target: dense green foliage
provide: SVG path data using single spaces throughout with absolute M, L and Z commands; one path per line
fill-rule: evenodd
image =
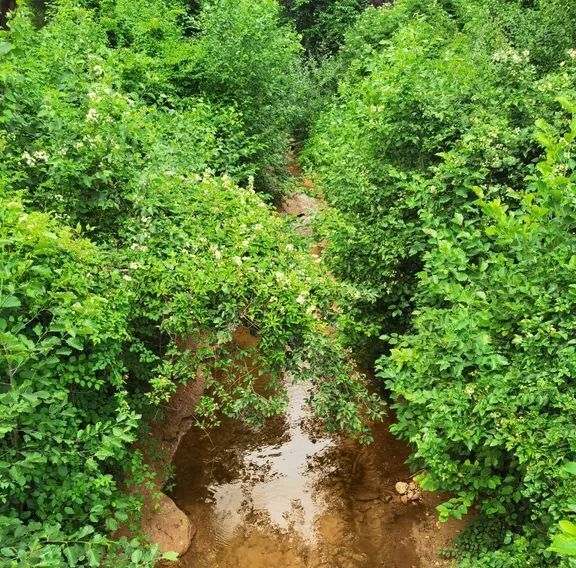
M 309 53 L 316 57 L 324 57 L 337 51 L 342 43 L 345 33 L 362 11 L 373 3 L 369 0 L 282 0 L 288 17 L 295 22 L 296 28 L 302 35 L 302 43 Z
M 483 515 L 506 515 L 511 532 L 505 537 L 511 546 L 523 551 L 526 538 L 543 539 L 537 546 L 546 548 L 546 527 L 561 515 L 574 490 L 574 480 L 563 472 L 562 463 L 576 452 L 576 439 L 572 436 L 576 393 L 572 385 L 576 362 L 573 343 L 574 309 L 573 287 L 576 246 L 572 232 L 574 220 L 574 164 L 571 156 L 576 123 L 559 145 L 547 138 L 548 159 L 539 165 L 539 171 L 516 196 L 517 208 L 483 195 L 450 224 L 428 229 L 431 250 L 426 254 L 417 295 L 418 310 L 410 332 L 392 350 L 390 359 L 380 361 L 381 370 L 397 400 L 399 422 L 395 429 L 410 440 L 418 440 L 417 456 L 429 470 L 420 478 L 424 487 L 448 489 L 456 496 L 441 509 L 441 516 L 465 510 L 473 503 Z M 542 566 L 546 560 L 512 553 L 508 559 L 501 551 L 494 557 L 503 565 Z
M 464 567 L 513 568 L 574 565 L 576 477 L 574 312 L 576 149 L 576 3 L 566 0 L 398 0 L 392 5 L 361 0 L 254 0 L 60 0 L 48 2 L 43 25 L 23 6 L 0 35 L 0 478 L 0 566 L 150 566 L 158 552 L 144 542 L 110 537 L 127 521 L 137 526 L 139 503 L 122 489 L 127 479 L 144 483 L 149 475 L 133 445 L 146 418 L 167 401 L 177 385 L 201 373 L 209 379 L 196 418 L 209 424 L 226 415 L 254 423 L 283 410 L 285 376 L 312 381 L 311 403 L 328 427 L 366 438 L 368 421 L 379 414 L 379 403 L 357 379 L 335 326 L 343 326 L 349 344 L 375 366 L 399 416 L 393 430 L 414 447 L 413 462 L 423 487 L 451 492 L 451 498 L 439 508 L 440 518 L 460 517 L 473 507 L 477 516 L 450 554 Z M 275 194 L 292 133 L 313 132 L 303 154 L 329 204 L 317 231 L 328 241 L 325 257 L 336 280 L 309 256 L 309 244 L 266 204 Z M 246 354 L 233 347 L 233 334 L 242 325 L 259 337 L 258 366 L 270 380 L 262 394 L 256 376 L 236 372 Z
M 332 208 L 321 227 L 329 242 L 326 256 L 335 274 L 356 288 L 356 303 L 347 315 L 349 336 L 370 357 L 378 357 L 379 374 L 392 394 L 399 419 L 393 430 L 415 446 L 414 464 L 427 472 L 420 477 L 424 487 L 451 491 L 454 497 L 440 508 L 441 517 L 460 516 L 472 506 L 498 530 L 461 561 L 466 566 L 557 566 L 558 558 L 546 550 L 552 530 L 576 487 L 561 465 L 575 457 L 576 441 L 572 435 L 575 412 L 573 329 L 574 207 L 574 123 L 566 130 L 576 98 L 576 58 L 572 3 L 541 0 L 529 9 L 519 2 L 487 2 L 398 0 L 393 7 L 366 10 L 349 32 L 333 68 L 342 74 L 336 96 L 319 119 L 305 157 L 317 169 L 319 182 Z
M 124 479 L 146 480 L 141 456 L 131 448 L 144 418 L 168 398 L 178 383 L 196 377 L 199 368 L 209 381 L 197 418 L 214 421 L 224 414 L 256 423 L 283 409 L 285 372 L 315 384 L 311 403 L 330 429 L 348 429 L 362 438 L 379 406 L 350 367 L 346 351 L 329 332 L 338 288 L 308 254 L 308 244 L 295 236 L 288 221 L 277 216 L 254 189 L 251 179 L 278 163 L 298 109 L 297 100 L 304 86 L 298 64 L 299 45 L 295 33 L 279 24 L 279 8 L 273 1 L 205 3 L 194 13 L 178 2 L 76 2 L 64 0 L 50 5 L 46 24 L 37 31 L 29 13 L 21 7 L 0 39 L 0 144 L 3 156 L 0 179 L 0 566 L 150 565 L 155 549 L 106 537 L 129 519 L 136 519 L 139 503 L 121 491 Z M 256 376 L 233 374 L 237 352 L 232 343 L 233 331 L 243 324 L 261 338 L 256 356 L 270 380 L 265 393 L 255 391 Z
M 571 563 L 567 562 L 568 566 L 573 566 L 576 555 L 576 525 L 571 521 L 564 519 L 559 522 L 559 527 L 560 531 L 556 534 L 550 547 L 551 551 L 556 552 L 571 559 Z M 567 462 L 564 467 L 565 471 L 572 476 L 576 475 L 576 462 Z M 572 513 L 576 513 L 576 503 L 570 502 L 567 506 L 567 510 Z

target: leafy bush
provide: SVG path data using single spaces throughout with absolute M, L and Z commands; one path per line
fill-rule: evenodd
M 360 438 L 367 435 L 367 420 L 379 414 L 379 403 L 351 369 L 347 353 L 329 331 L 338 290 L 308 254 L 308 244 L 295 236 L 287 221 L 274 214 L 250 185 L 250 175 L 260 167 L 261 150 L 288 126 L 270 106 L 272 99 L 257 101 L 245 74 L 263 53 L 238 59 L 237 73 L 228 75 L 238 89 L 238 101 L 224 87 L 208 99 L 191 93 L 180 95 L 176 77 L 199 54 L 216 53 L 218 18 L 248 18 L 246 3 L 227 14 L 211 8 L 201 17 L 207 33 L 187 42 L 180 7 L 153 16 L 149 10 L 131 11 L 123 0 L 89 7 L 65 0 L 52 6 L 46 25 L 37 31 L 23 8 L 0 38 L 1 115 L 0 143 L 5 157 L 0 166 L 0 343 L 2 347 L 0 406 L 0 505 L 2 553 L 8 567 L 23 562 L 46 565 L 150 565 L 156 550 L 137 541 L 114 541 L 104 535 L 138 514 L 138 504 L 119 490 L 126 475 L 145 477 L 140 458 L 130 447 L 139 432 L 141 419 L 169 397 L 178 381 L 188 381 L 201 368 L 210 380 L 197 417 L 212 421 L 225 414 L 254 422 L 282 410 L 285 394 L 283 374 L 289 371 L 295 380 L 309 378 L 316 386 L 311 403 L 330 429 L 348 429 Z M 257 358 L 270 378 L 265 395 L 255 393 L 255 375 L 232 380 L 238 352 L 231 342 L 234 330 L 243 324 L 260 337 Z M 241 110 L 250 98 L 277 125 L 246 133 L 248 115 Z M 274 32 L 274 4 L 265 2 L 251 17 L 261 18 L 261 34 Z M 282 49 L 291 50 L 292 35 L 281 34 L 270 55 L 279 63 L 268 70 L 282 73 Z M 280 95 L 280 77 L 268 95 Z M 251 49 L 244 29 L 243 49 Z
M 127 305 L 122 299 L 122 280 L 115 279 L 101 254 L 88 242 L 76 238 L 70 230 L 59 227 L 45 215 L 25 212 L 18 198 L 3 196 L 0 211 L 1 250 L 0 303 L 1 385 L 1 431 L 2 463 L 0 470 L 0 510 L 5 515 L 16 511 L 18 517 L 58 523 L 66 528 L 101 522 L 111 513 L 113 500 L 118 499 L 118 489 L 111 473 L 127 460 L 127 445 L 133 441 L 138 417 L 126 402 L 127 394 L 120 354 L 126 335 L 124 322 Z M 122 511 L 128 504 L 118 500 L 118 510 Z M 105 274 L 100 282 L 95 276 Z
M 306 83 L 305 76 L 300 67 L 300 46 L 297 35 L 288 25 L 280 25 L 280 7 L 274 0 L 218 0 L 212 3 L 205 3 L 197 18 L 200 32 L 195 44 L 196 58 L 191 62 L 190 75 L 197 81 L 202 92 L 213 99 L 236 103 L 244 118 L 247 133 L 256 136 L 261 143 L 266 144 L 267 152 L 280 158 L 287 149 L 286 134 L 296 119 L 304 102 Z
M 256 153 L 250 156 L 259 176 L 262 169 L 276 168 L 282 162 L 287 148 L 288 134 L 298 121 L 310 85 L 306 74 L 301 66 L 299 38 L 290 26 L 280 22 L 280 7 L 275 0 L 240 1 L 222 0 L 200 2 L 197 11 L 192 11 L 182 3 L 157 0 L 151 3 L 139 1 L 137 6 L 125 0 L 110 0 L 99 5 L 99 20 L 110 39 L 109 45 L 116 47 L 114 58 L 120 59 L 127 90 L 137 91 L 156 100 L 176 95 L 180 98 L 200 95 L 213 104 L 236 109 L 241 120 L 242 132 L 255 138 Z
M 462 515 L 473 503 L 483 517 L 504 519 L 499 536 L 461 561 L 467 566 L 540 566 L 557 562 L 547 549 L 547 533 L 574 489 L 561 465 L 575 456 L 570 430 L 573 417 L 570 286 L 573 165 L 569 147 L 573 134 L 560 138 L 569 113 L 556 102 L 560 94 L 574 99 L 575 63 L 568 38 L 557 67 L 528 51 L 491 17 L 484 3 L 397 1 L 394 6 L 365 12 L 349 32 L 334 68 L 344 71 L 336 96 L 317 123 L 304 157 L 318 172 L 318 182 L 332 208 L 320 228 L 329 241 L 326 256 L 333 271 L 355 290 L 356 302 L 346 316 L 350 341 L 363 347 L 370 360 L 378 359 L 379 370 L 396 402 L 399 419 L 394 431 L 414 444 L 414 464 L 425 469 L 424 486 L 453 492 L 454 497 L 440 508 L 441 516 Z M 550 155 L 533 174 L 544 143 Z M 537 137 L 534 122 L 542 116 L 547 124 Z
M 456 496 L 441 509 L 441 516 L 465 510 L 473 504 L 485 515 L 506 515 L 512 528 L 529 522 L 542 523 L 543 535 L 552 520 L 560 517 L 564 504 L 574 492 L 574 480 L 563 472 L 562 464 L 576 453 L 576 440 L 571 435 L 576 393 L 571 385 L 576 363 L 573 346 L 572 289 L 575 247 L 572 231 L 574 219 L 574 162 L 571 156 L 576 129 L 572 130 L 556 144 L 547 132 L 540 138 L 546 144 L 548 155 L 525 190 L 516 192 L 517 206 L 513 208 L 482 195 L 450 223 L 427 229 L 431 245 L 420 278 L 417 297 L 418 310 L 413 332 L 403 337 L 392 351 L 390 359 L 382 359 L 379 365 L 396 399 L 399 422 L 393 428 L 417 447 L 416 459 L 428 469 L 422 480 L 424 487 L 448 489 Z M 544 558 L 530 564 L 542 566 Z
M 565 59 L 568 51 L 575 48 L 576 43 L 576 30 L 573 23 L 576 18 L 576 7 L 573 2 L 562 0 L 536 0 L 532 2 L 525 2 L 518 0 L 503 2 L 499 0 L 484 0 L 485 9 L 494 16 L 497 23 L 518 50 L 527 50 L 531 61 L 538 68 L 545 72 L 553 69 Z
M 426 250 L 420 211 L 450 219 L 461 203 L 469 200 L 468 184 L 489 185 L 501 195 L 526 175 L 539 150 L 531 137 L 534 119 L 544 116 L 554 123 L 558 113 L 553 102 L 556 93 L 572 89 L 573 65 L 562 75 L 547 76 L 537 83 L 535 72 L 523 55 L 508 47 L 504 36 L 493 30 L 488 37 L 483 26 L 476 22 L 467 35 L 460 32 L 454 17 L 432 2 L 419 15 L 414 13 L 416 1 L 404 1 L 391 8 L 368 11 L 348 37 L 349 53 L 359 55 L 349 66 L 333 103 L 320 117 L 305 157 L 314 164 L 329 203 L 336 209 L 331 222 L 338 230 L 330 231 L 330 243 L 327 255 L 338 275 L 357 285 L 361 293 L 357 305 L 363 315 L 371 314 L 371 320 L 363 319 L 361 334 L 376 335 L 383 329 L 400 331 L 408 325 L 422 252 Z M 369 35 L 382 30 L 381 40 Z M 363 24 L 371 18 L 376 22 L 372 27 Z M 345 45 L 341 57 L 348 57 Z

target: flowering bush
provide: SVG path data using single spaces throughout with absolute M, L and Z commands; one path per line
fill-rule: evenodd
M 414 445 L 414 465 L 426 470 L 421 479 L 425 487 L 453 491 L 453 498 L 440 508 L 441 517 L 461 516 L 473 505 L 482 516 L 478 526 L 499 526 L 463 563 L 467 566 L 554 566 L 558 559 L 547 551 L 547 531 L 560 516 L 574 485 L 561 468 L 565 460 L 574 460 L 573 408 L 570 291 L 572 247 L 573 133 L 564 134 L 570 115 L 576 67 L 567 39 L 558 63 L 545 62 L 486 9 L 489 3 L 400 0 L 392 6 L 366 12 L 349 32 L 336 67 L 344 73 L 333 101 L 320 117 L 306 152 L 306 160 L 317 169 L 319 183 L 332 207 L 321 228 L 329 240 L 326 257 L 335 273 L 356 289 L 356 301 L 346 317 L 350 340 L 364 348 L 394 398 L 399 420 L 394 431 Z M 530 18 L 541 12 L 518 9 L 518 17 Z M 547 160 L 542 161 L 542 144 L 548 151 Z M 508 2 L 491 2 L 504 10 Z
M 380 405 L 349 365 L 347 351 L 328 333 L 338 289 L 309 255 L 307 243 L 295 237 L 288 222 L 276 215 L 252 188 L 251 175 L 270 162 L 277 136 L 287 137 L 289 123 L 271 105 L 289 86 L 295 58 L 294 38 L 276 25 L 278 7 L 272 2 L 236 4 L 233 13 L 224 11 L 225 3 L 203 8 L 203 33 L 188 41 L 183 6 L 153 13 L 143 2 L 139 11 L 121 0 L 89 6 L 66 0 L 53 4 L 46 25 L 37 31 L 24 7 L 18 10 L 7 32 L 0 32 L 0 147 L 3 153 L 0 179 L 0 566 L 32 565 L 53 566 L 151 566 L 157 551 L 137 541 L 116 541 L 105 535 L 138 514 L 139 504 L 119 490 L 127 474 L 145 480 L 141 457 L 130 448 L 139 433 L 142 418 L 168 399 L 179 381 L 189 381 L 201 367 L 208 378 L 207 392 L 197 411 L 199 420 L 214 421 L 224 414 L 253 422 L 282 410 L 285 397 L 284 373 L 314 382 L 313 405 L 330 429 L 346 429 L 361 438 L 368 436 L 367 421 L 380 414 Z M 235 328 L 246 326 L 261 339 L 256 357 L 271 379 L 264 397 L 254 389 L 256 377 L 247 373 L 232 381 L 237 353 L 230 345 Z M 228 16 L 244 22 L 242 55 L 216 91 L 202 57 L 217 57 L 218 40 L 231 59 L 234 48 L 216 30 Z M 257 70 L 274 74 L 268 98 L 258 99 L 263 83 L 251 94 Z M 273 52 L 251 51 L 251 32 L 265 44 L 273 36 Z M 247 108 L 270 121 L 257 127 Z M 194 351 L 185 347 L 191 337 L 198 343 Z M 182 94 L 185 76 L 191 91 Z M 262 26 L 251 31 L 250 21 Z

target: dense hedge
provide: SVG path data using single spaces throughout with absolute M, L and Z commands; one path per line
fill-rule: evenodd
M 335 98 L 319 119 L 305 157 L 317 169 L 319 182 L 332 208 L 321 227 L 330 240 L 326 255 L 335 273 L 356 289 L 356 304 L 348 316 L 349 338 L 377 360 L 378 371 L 394 399 L 399 421 L 394 430 L 414 445 L 414 465 L 426 469 L 420 480 L 426 487 L 452 491 L 454 498 L 439 509 L 442 516 L 460 515 L 473 506 L 483 518 L 503 528 L 475 544 L 474 554 L 462 562 L 471 566 L 557 566 L 557 557 L 547 552 L 548 530 L 561 515 L 575 487 L 561 465 L 574 457 L 574 375 L 572 283 L 573 275 L 573 132 L 565 133 L 575 97 L 576 54 L 572 28 L 562 23 L 573 14 L 571 3 L 541 1 L 529 9 L 513 2 L 489 2 L 400 0 L 390 7 L 365 11 L 350 31 L 334 68 L 343 73 Z M 549 30 L 559 23 L 546 45 L 534 46 L 531 31 L 537 24 Z
M 307 244 L 294 235 L 288 222 L 277 216 L 253 189 L 250 177 L 278 161 L 295 107 L 285 104 L 301 87 L 297 65 L 298 44 L 293 33 L 278 24 L 278 6 L 270 1 L 203 4 L 194 15 L 178 2 L 75 2 L 63 0 L 50 6 L 46 25 L 37 31 L 29 13 L 21 7 L 0 39 L 0 145 L 3 152 L 0 181 L 0 566 L 40 565 L 45 566 L 151 565 L 155 550 L 136 541 L 113 542 L 106 534 L 137 514 L 139 504 L 119 490 L 126 475 L 146 478 L 139 454 L 130 451 L 144 417 L 167 399 L 179 381 L 187 381 L 201 365 L 210 379 L 213 368 L 232 371 L 236 363 L 231 343 L 234 330 L 242 324 L 261 337 L 258 358 L 271 379 L 265 398 L 254 390 L 255 376 L 215 373 L 198 410 L 198 419 L 216 420 L 224 414 L 256 423 L 283 408 L 283 372 L 316 384 L 312 403 L 329 428 L 367 435 L 366 422 L 380 407 L 350 367 L 346 350 L 329 335 L 337 289 L 308 254 Z M 189 337 L 202 339 L 194 353 L 181 347 Z M 219 32 L 229 25 L 237 26 L 233 37 Z

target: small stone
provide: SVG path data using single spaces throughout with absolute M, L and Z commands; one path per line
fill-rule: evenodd
M 408 483 L 402 482 L 398 482 L 395 484 L 395 488 L 398 494 L 403 495 L 407 493 L 409 487 Z
M 403 504 L 407 504 L 409 501 L 409 499 L 407 495 L 402 495 L 401 497 L 401 501 Z
M 360 488 L 355 490 L 352 496 L 356 501 L 373 501 L 379 499 L 380 495 L 379 491 L 366 488 Z

